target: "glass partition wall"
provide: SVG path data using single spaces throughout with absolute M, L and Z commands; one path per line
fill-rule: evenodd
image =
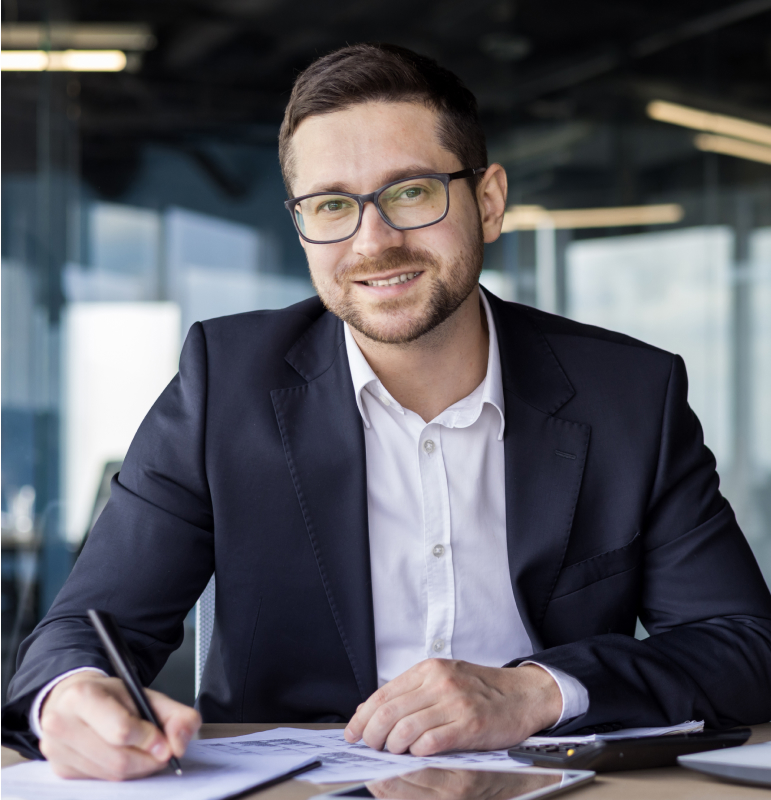
M 299 43 L 296 17 L 263 3 L 208 5 L 207 18 L 176 2 L 172 19 L 145 5 L 113 4 L 110 25 L 128 39 L 121 68 L 114 72 L 54 68 L 53 51 L 72 49 L 71 36 L 98 22 L 89 3 L 4 5 L 2 96 L 2 683 L 7 689 L 19 643 L 48 609 L 109 495 L 109 485 L 143 416 L 175 371 L 181 345 L 193 321 L 252 309 L 283 307 L 313 294 L 297 236 L 286 212 L 276 149 L 278 127 L 294 74 L 318 53 L 353 40 L 393 40 L 435 56 L 462 76 L 479 97 L 492 159 L 504 163 L 510 178 L 510 203 L 501 240 L 487 248 L 482 283 L 502 297 L 622 332 L 683 355 L 689 372 L 691 401 L 718 462 L 723 485 L 767 577 L 771 579 L 771 114 L 769 110 L 771 15 L 737 16 L 717 26 L 710 3 L 711 32 L 676 35 L 658 54 L 591 61 L 570 36 L 604 46 L 610 35 L 627 42 L 630 15 L 650 29 L 675 31 L 695 13 L 692 3 L 650 16 L 647 3 L 619 3 L 605 29 L 570 19 L 570 5 L 555 3 L 484 3 L 474 13 L 430 3 L 408 34 L 388 26 L 384 9 L 347 4 L 359 14 L 322 35 L 306 20 L 306 44 Z M 192 703 L 192 642 L 188 636 L 158 686 Z M 42 51 L 49 69 L 16 69 L 5 54 Z

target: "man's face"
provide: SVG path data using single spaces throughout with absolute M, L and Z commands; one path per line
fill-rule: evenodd
M 388 343 L 411 343 L 449 318 L 476 287 L 483 260 L 483 241 L 478 202 L 465 179 L 449 183 L 449 213 L 443 221 L 429 227 L 408 231 L 397 231 L 385 223 L 372 203 L 365 204 L 360 230 L 350 239 L 334 244 L 311 244 L 301 240 L 308 259 L 312 281 L 327 308 L 371 340 Z M 326 191 L 366 194 L 400 178 L 429 173 L 447 173 L 481 165 L 463 164 L 439 144 L 436 128 L 437 114 L 420 103 L 364 103 L 345 110 L 307 118 L 298 128 L 292 140 L 295 171 L 294 196 Z M 400 276 L 403 282 L 382 286 L 369 285 L 374 281 L 389 280 Z

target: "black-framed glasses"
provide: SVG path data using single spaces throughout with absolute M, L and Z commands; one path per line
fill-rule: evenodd
M 398 230 L 413 230 L 436 224 L 445 218 L 449 210 L 449 183 L 453 180 L 472 177 L 485 171 L 485 167 L 448 173 L 438 173 L 419 175 L 391 182 L 369 194 L 356 194 L 341 192 L 321 192 L 297 197 L 284 201 L 300 236 L 307 242 L 317 244 L 341 242 L 355 235 L 360 227 L 365 203 L 373 202 L 381 218 L 391 227 Z

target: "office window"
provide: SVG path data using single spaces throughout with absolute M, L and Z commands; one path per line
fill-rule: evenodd
M 7 24 L 28 23 L 44 44 L 86 23 L 145 25 L 147 34 L 119 72 L 2 72 L 3 135 L 2 182 L 2 686 L 7 687 L 19 642 L 47 610 L 70 571 L 80 543 L 109 493 L 109 478 L 119 467 L 133 432 L 174 369 L 183 340 L 194 321 L 244 311 L 282 307 L 313 295 L 302 247 L 283 204 L 286 194 L 277 158 L 277 134 L 293 80 L 316 56 L 353 41 L 393 41 L 433 56 L 458 74 L 476 95 L 492 161 L 503 163 L 510 179 L 505 234 L 486 248 L 482 283 L 502 297 L 629 334 L 684 356 L 690 377 L 690 399 L 716 455 L 724 493 L 734 508 L 768 579 L 771 573 L 771 147 L 741 136 L 769 129 L 771 90 L 768 10 L 745 2 L 738 16 L 711 17 L 718 5 L 594 2 L 518 2 L 413 4 L 401 15 L 391 3 L 339 8 L 323 24 L 294 4 L 237 2 L 198 6 L 156 3 L 17 2 L 3 5 L 3 47 L 17 48 Z M 689 110 L 727 116 L 740 136 L 688 127 Z M 178 663 L 192 683 L 192 651 L 187 637 Z

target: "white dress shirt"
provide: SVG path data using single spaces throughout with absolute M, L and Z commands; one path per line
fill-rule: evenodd
M 514 659 L 530 655 L 533 651 L 513 594 L 508 561 L 505 498 L 504 434 L 505 414 L 499 349 L 494 323 L 487 299 L 481 295 L 489 329 L 489 352 L 486 378 L 474 391 L 427 423 L 418 414 L 399 405 L 378 379 L 345 324 L 345 340 L 356 399 L 365 429 L 369 530 L 378 679 L 381 686 L 424 659 L 434 657 L 460 659 L 482 665 L 500 667 Z M 588 710 L 588 692 L 578 680 L 554 668 L 547 669 L 560 687 L 564 704 L 560 723 Z
M 505 420 L 500 358 L 494 323 L 487 299 L 481 294 L 489 331 L 488 370 L 482 385 L 427 423 L 415 413 L 402 407 L 383 387 L 345 325 L 345 340 L 357 403 L 365 429 L 369 529 L 378 677 L 381 686 L 422 660 L 433 657 L 460 659 L 486 666 L 499 666 L 534 652 L 514 599 L 509 572 L 506 531 L 503 436 Z M 555 668 L 541 666 L 555 679 L 562 695 L 563 708 L 559 723 L 584 713 L 589 707 L 588 691 L 577 679 Z M 29 713 L 31 730 L 40 738 L 40 711 L 44 698 L 58 682 L 88 666 L 59 675 L 38 693 Z

